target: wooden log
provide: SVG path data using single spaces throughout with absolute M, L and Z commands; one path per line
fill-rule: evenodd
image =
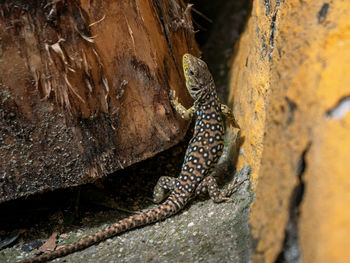
M 163 1 L 159 0 L 87 1 L 1 1 L 0 7 L 0 202 L 39 192 L 91 182 L 102 176 L 147 158 L 177 143 L 183 137 L 188 125 L 177 117 L 170 106 L 168 94 L 170 88 L 175 89 L 183 103 L 190 107 L 191 100 L 185 91 L 181 62 L 182 53 L 189 52 L 198 55 L 189 8 L 180 0 Z

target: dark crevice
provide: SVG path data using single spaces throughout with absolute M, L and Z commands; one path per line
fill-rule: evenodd
M 226 51 L 221 49 L 215 44 L 225 45 L 232 49 L 234 44 L 238 39 L 240 34 L 243 30 L 246 22 L 247 17 L 250 13 L 252 4 L 251 1 L 243 0 L 236 0 L 232 1 L 222 0 L 215 1 L 205 0 L 194 0 L 189 2 L 193 3 L 192 14 L 194 27 L 196 34 L 196 39 L 201 48 L 204 53 L 209 52 L 215 52 L 218 56 L 219 54 Z
M 266 10 L 265 15 L 268 16 L 270 12 L 270 0 L 264 0 Z
M 274 46 L 274 42 L 276 27 L 276 21 L 279 8 L 281 2 L 277 1 L 276 6 L 272 19 L 271 18 L 270 33 L 269 43 L 270 49 L 269 56 L 269 60 L 270 62 L 272 58 L 272 54 L 273 52 L 275 47 Z
M 300 157 L 296 173 L 297 173 L 299 183 L 293 190 L 289 208 L 289 220 L 286 227 L 284 241 L 282 249 L 275 261 L 275 263 L 297 263 L 301 262 L 301 253 L 299 243 L 299 236 L 298 229 L 300 214 L 300 205 L 303 199 L 305 189 L 305 185 L 303 176 L 307 167 L 307 164 L 305 158 L 311 147 L 311 142 L 309 142 Z
M 268 48 L 265 37 L 263 34 L 261 37 L 262 46 L 261 47 L 261 57 L 263 60 L 266 56 L 268 52 Z
M 228 95 L 228 73 L 230 69 L 227 62 L 234 56 L 234 46 L 244 29 L 247 19 L 251 13 L 252 1 L 242 0 L 227 1 L 225 0 L 212 1 L 208 0 L 192 0 L 193 8 L 197 11 L 192 13 L 194 23 L 194 27 L 196 32 L 196 39 L 202 52 L 202 58 L 206 61 L 215 81 L 216 86 L 220 99 L 224 102 Z
M 171 43 L 170 36 L 165 16 L 166 15 L 162 8 L 161 2 L 160 4 L 158 0 L 156 0 L 152 2 L 154 2 L 154 5 L 157 11 L 157 14 L 159 14 L 159 20 L 162 26 L 163 30 L 166 40 L 168 46 L 170 50 L 170 53 L 175 64 L 175 65 L 177 64 L 176 61 L 173 47 Z M 176 66 L 177 71 L 181 77 L 181 74 L 178 68 Z
M 329 3 L 324 3 L 319 11 L 317 15 L 318 23 L 320 24 L 325 21 L 326 18 L 328 14 L 329 8 Z
M 288 112 L 287 125 L 289 125 L 293 123 L 295 116 L 295 112 L 297 108 L 297 104 L 293 101 L 287 97 L 285 97 L 285 99 L 287 103 L 289 111 Z
M 172 54 L 173 54 L 173 50 L 169 35 L 166 25 L 163 18 L 161 17 L 160 19 L 163 29 L 166 39 L 166 41 L 170 49 Z M 174 60 L 175 62 L 175 59 Z

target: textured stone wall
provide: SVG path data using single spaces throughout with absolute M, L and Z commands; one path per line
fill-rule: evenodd
M 251 15 L 239 42 L 235 47 L 237 51 L 232 63 L 230 101 L 235 110 L 238 121 L 242 128 L 242 145 L 237 165 L 251 164 L 253 168 L 253 179 L 256 198 L 252 206 L 250 221 L 252 240 L 252 262 L 273 262 L 277 259 L 297 259 L 299 250 L 303 262 L 348 262 L 350 255 L 350 175 L 350 18 L 350 3 L 346 1 L 267 1 L 253 1 Z

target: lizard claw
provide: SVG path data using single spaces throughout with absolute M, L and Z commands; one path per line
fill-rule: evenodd
M 174 100 L 175 98 L 175 90 L 170 90 L 169 92 L 169 96 L 171 100 Z
M 240 129 L 240 127 L 238 123 L 234 117 L 235 116 L 231 115 L 228 117 L 228 120 L 233 127 L 236 128 Z

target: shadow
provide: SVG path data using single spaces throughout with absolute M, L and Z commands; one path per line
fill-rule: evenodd
M 7 236 L 14 231 L 23 230 L 18 241 L 31 242 L 36 239 L 44 239 L 48 237 L 55 231 L 61 233 L 65 233 L 78 228 L 81 229 L 94 227 L 118 221 L 139 211 L 154 206 L 152 200 L 153 188 L 160 176 L 177 176 L 180 172 L 185 152 L 188 143 L 193 132 L 189 131 L 182 142 L 166 151 L 159 154 L 154 157 L 131 166 L 125 169 L 116 172 L 98 180 L 93 184 L 89 184 L 30 196 L 7 202 L 0 204 L 0 210 L 2 215 L 0 218 L 0 237 Z
M 236 168 L 240 151 L 241 148 L 244 142 L 245 138 L 240 135 L 240 131 L 236 132 L 232 131 L 234 129 L 229 129 L 226 135 L 225 142 L 230 142 L 225 147 L 223 155 L 224 159 L 219 162 L 214 171 L 213 175 L 216 179 L 219 187 L 221 188 L 225 185 L 233 181 L 236 172 L 237 172 Z

